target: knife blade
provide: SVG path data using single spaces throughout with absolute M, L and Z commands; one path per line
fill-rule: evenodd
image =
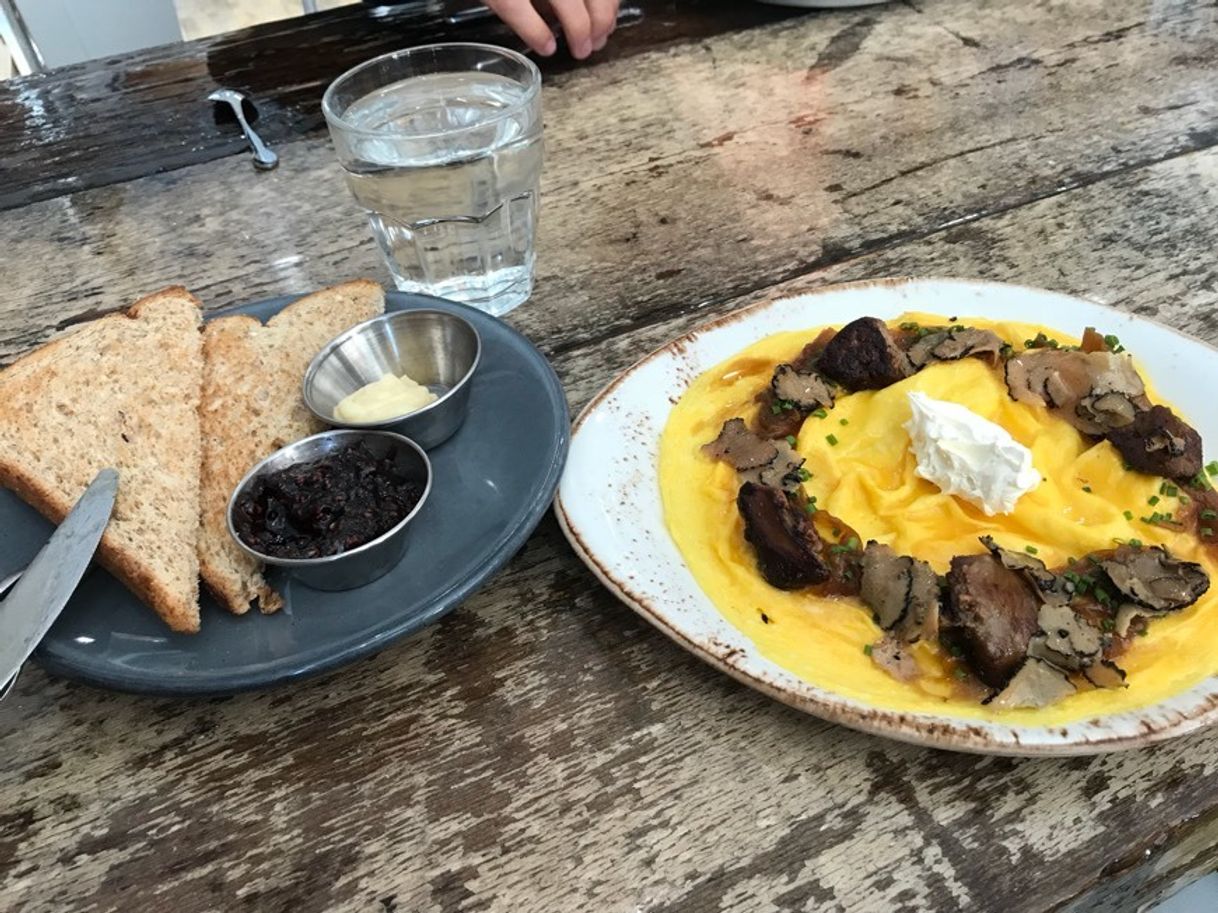
M 5 690 L 61 612 L 89 566 L 112 513 L 118 486 L 118 472 L 113 469 L 104 469 L 95 478 L 44 547 L 37 555 L 0 605 L 0 684 Z

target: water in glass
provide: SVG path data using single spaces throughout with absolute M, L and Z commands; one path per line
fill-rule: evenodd
M 418 75 L 392 82 L 356 100 L 342 115 L 351 129 L 339 150 L 347 181 L 357 201 L 368 212 L 374 233 L 400 289 L 426 292 L 467 302 L 496 315 L 506 313 L 531 294 L 534 259 L 533 242 L 543 150 L 539 99 L 522 106 L 527 88 L 516 80 L 495 73 L 472 71 Z

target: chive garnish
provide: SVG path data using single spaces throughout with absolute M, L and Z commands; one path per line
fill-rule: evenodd
M 835 446 L 838 444 L 838 440 L 834 434 L 830 434 L 826 436 L 826 440 L 830 446 Z
M 815 410 L 811 413 L 814 416 L 822 419 L 827 417 L 827 412 L 823 407 Z
M 1030 554 L 1034 555 L 1038 554 L 1038 550 L 1035 546 L 1029 545 L 1025 545 L 1025 551 Z
M 794 435 L 787 435 L 785 439 L 789 445 L 793 447 L 796 445 L 797 441 Z

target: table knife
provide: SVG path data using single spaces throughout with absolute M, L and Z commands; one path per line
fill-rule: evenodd
M 59 615 L 87 570 L 112 513 L 118 486 L 118 472 L 113 469 L 104 469 L 97 476 L 0 604 L 0 699 L 10 690 L 20 669 Z

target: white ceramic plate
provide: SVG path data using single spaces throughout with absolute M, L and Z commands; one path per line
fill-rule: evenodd
M 1195 688 L 1148 708 L 1052 727 L 1019 726 L 878 708 L 809 684 L 759 654 L 751 641 L 721 615 L 690 573 L 663 523 L 657 468 L 659 441 L 673 404 L 699 374 L 756 341 L 781 330 L 847 322 L 864 314 L 890 320 L 909 309 L 1038 323 L 1066 331 L 1092 324 L 1117 335 L 1147 369 L 1157 389 L 1191 418 L 1205 441 L 1218 440 L 1218 417 L 1210 401 L 1218 383 L 1218 351 L 1163 325 L 1077 298 L 1018 286 L 956 280 L 886 280 L 833 287 L 813 294 L 754 305 L 696 329 L 643 359 L 596 396 L 578 419 L 556 506 L 560 523 L 576 551 L 607 588 L 684 647 L 739 680 L 787 704 L 840 724 L 906 741 L 949 749 L 1013 755 L 1085 754 L 1141 746 L 1191 731 L 1218 719 L 1218 678 L 1209 678 Z

